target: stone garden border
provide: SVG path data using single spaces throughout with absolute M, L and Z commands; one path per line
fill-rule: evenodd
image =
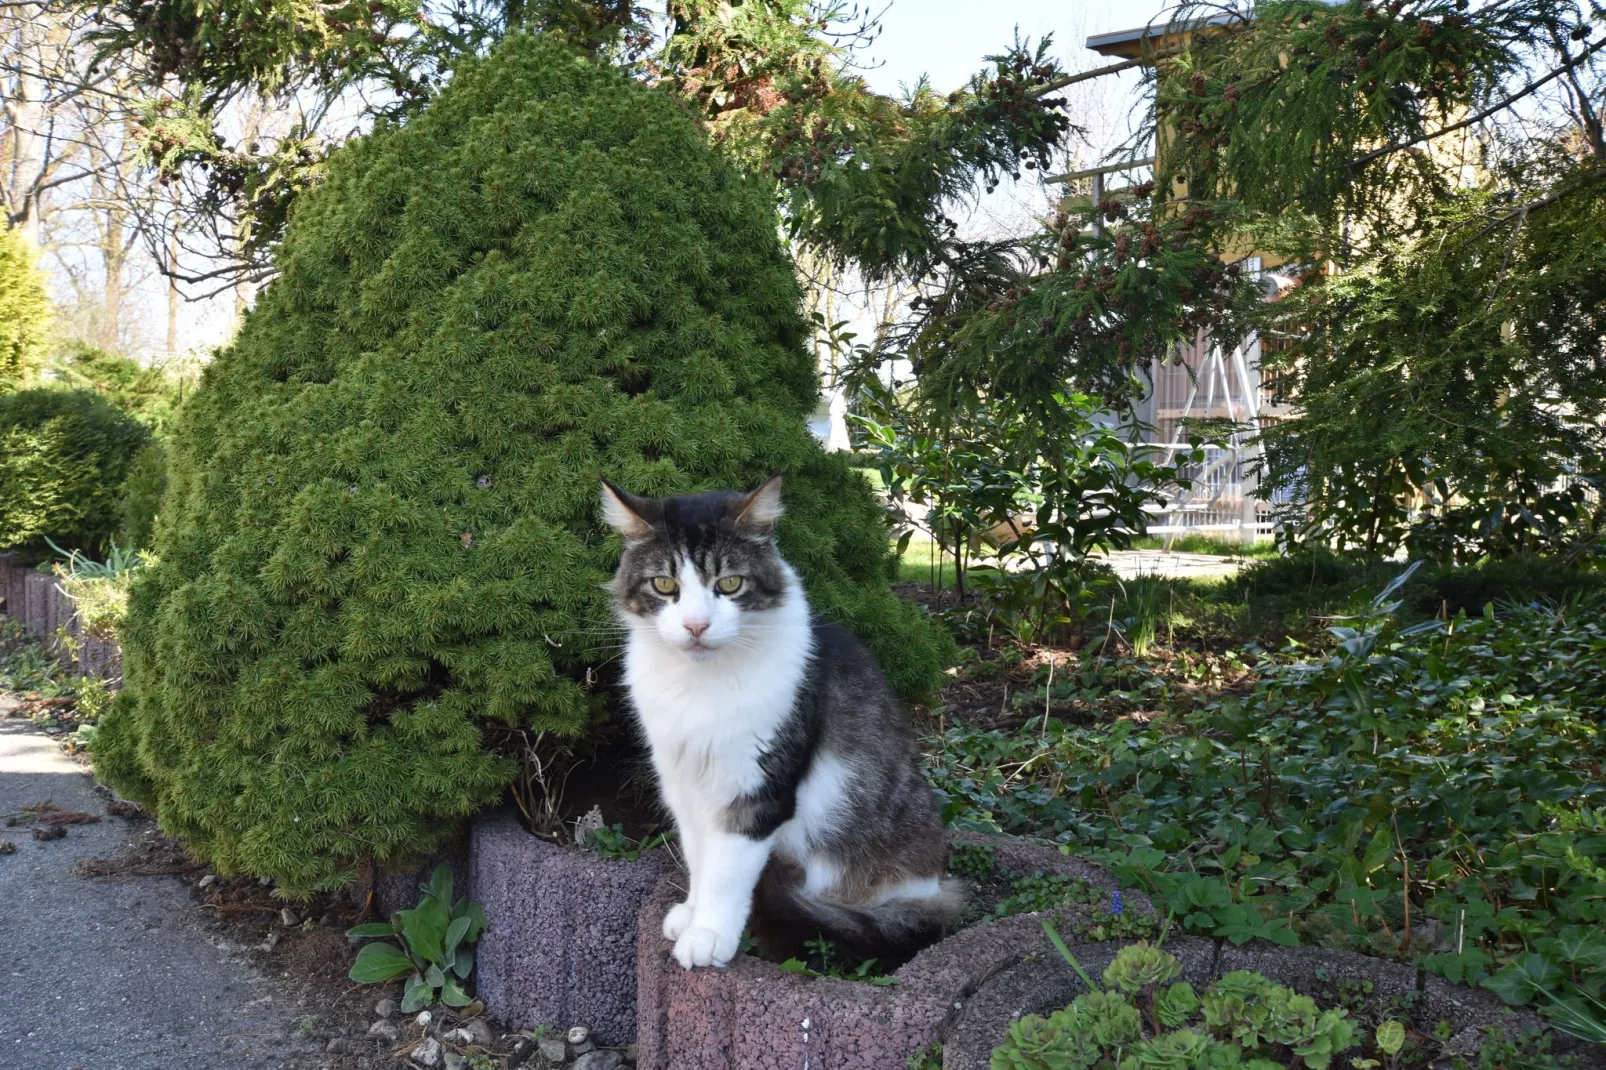
M 681 896 L 683 880 L 677 872 L 662 879 L 639 915 L 637 1070 L 786 1070 L 806 1066 L 813 1070 L 895 1070 L 922 1047 L 943 1039 L 975 993 L 998 974 L 1047 946 L 1037 914 L 979 922 L 924 950 L 894 974 L 899 984 L 886 987 L 830 978 L 809 978 L 782 971 L 776 964 L 740 954 L 727 969 L 685 971 L 669 957 L 669 946 L 659 933 L 662 916 Z M 1096 889 L 1114 892 L 1118 886 L 1104 871 L 1050 849 L 1010 839 L 957 834 L 953 842 L 991 845 L 999 867 L 1023 873 L 1052 872 L 1083 880 Z M 1109 915 L 1107 908 L 1069 907 L 1060 911 L 1062 930 Z M 1126 892 L 1124 910 L 1153 914 L 1146 896 Z

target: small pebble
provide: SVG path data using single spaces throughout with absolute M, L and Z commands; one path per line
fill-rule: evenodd
M 422 1066 L 431 1068 L 440 1066 L 442 1062 L 442 1046 L 436 1038 L 427 1038 L 409 1052 L 409 1057 Z
M 280 933 L 276 931 L 271 931 L 267 935 L 262 944 L 258 945 L 259 949 L 265 951 L 272 951 L 276 946 L 280 939 Z
M 417 1025 L 421 1028 L 428 1028 L 433 1020 L 433 1016 L 430 1011 L 426 1010 L 420 1012 L 415 1019 Z
M 465 1056 L 454 1053 L 448 1053 L 444 1055 L 444 1070 L 468 1070 L 469 1066 L 468 1060 Z
M 217 877 L 213 874 L 207 874 L 199 880 L 198 887 L 202 889 L 207 888 L 217 882 Z
M 589 1038 L 589 1028 L 583 1025 L 577 1025 L 568 1029 L 567 1034 L 567 1039 L 568 1043 L 578 1045 L 586 1042 Z
M 469 1044 L 474 1042 L 474 1037 L 467 1029 L 457 1028 L 447 1032 L 444 1038 L 453 1043 L 460 1044 Z
M 367 1036 L 381 1039 L 388 1043 L 395 1043 L 399 1037 L 399 1030 L 397 1026 L 389 1021 L 381 1020 L 372 1023 L 367 1030 Z
M 596 1050 L 580 1056 L 572 1065 L 572 1070 L 619 1070 L 623 1063 L 622 1057 L 618 1052 L 610 1050 Z
M 465 1029 L 470 1035 L 474 1044 L 484 1048 L 491 1048 L 495 1042 L 495 1037 L 489 1024 L 483 1018 L 474 1018 L 466 1024 Z
M 567 1060 L 567 1046 L 562 1038 L 543 1038 L 538 1043 L 538 1053 L 548 1064 L 560 1065 Z
M 588 1040 L 575 1044 L 571 1044 L 570 1047 L 574 1055 L 583 1055 L 592 1052 L 596 1046 L 592 1041 Z
M 294 927 L 300 923 L 300 920 L 294 911 L 288 908 L 282 908 L 279 915 L 281 924 L 287 928 Z
M 397 1004 L 395 1000 L 390 998 L 386 998 L 381 1000 L 375 1005 L 374 1012 L 381 1019 L 392 1017 L 397 1011 Z

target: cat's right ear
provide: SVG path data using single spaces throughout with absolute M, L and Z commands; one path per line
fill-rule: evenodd
M 650 512 L 648 501 L 623 490 L 603 478 L 601 492 L 601 499 L 604 516 L 607 522 L 625 538 L 631 540 L 641 540 L 650 537 L 652 526 L 646 515 Z

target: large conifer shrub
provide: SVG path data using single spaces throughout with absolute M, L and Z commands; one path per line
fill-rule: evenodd
M 127 687 L 97 738 L 97 764 L 116 787 L 153 802 L 163 824 L 221 868 L 274 876 L 290 894 L 344 882 L 364 857 L 383 861 L 427 849 L 454 820 L 496 799 L 514 770 L 486 741 L 490 724 L 570 736 L 583 734 L 617 697 L 609 666 L 619 651 L 602 590 L 618 551 L 596 516 L 599 475 L 648 494 L 752 485 L 774 470 L 787 474 L 783 549 L 804 575 L 816 606 L 864 635 L 906 693 L 927 687 L 940 666 L 946 640 L 887 589 L 886 531 L 862 476 L 819 449 L 804 427 L 818 391 L 792 267 L 779 247 L 771 196 L 720 161 L 672 100 L 546 40 L 516 36 L 464 71 L 426 112 L 405 126 L 384 128 L 338 155 L 324 186 L 300 204 L 280 254 L 281 272 L 189 402 L 169 446 L 169 486 L 155 540 L 159 560 L 134 587 L 125 631 Z
M 150 432 L 130 416 L 91 391 L 35 388 L 0 395 L 0 551 L 20 550 L 29 555 L 49 556 L 48 538 L 62 548 L 98 555 L 104 552 L 119 525 L 125 483 L 134 458 L 150 441 Z
M 51 317 L 51 304 L 46 293 L 44 277 L 37 267 L 33 248 L 19 229 L 0 222 L 0 391 L 17 389 L 28 381 L 31 364 L 35 362 L 48 333 Z

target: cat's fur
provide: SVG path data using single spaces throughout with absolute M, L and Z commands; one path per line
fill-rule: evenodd
M 608 522 L 624 536 L 624 551 L 612 587 L 617 613 L 628 630 L 623 679 L 647 739 L 663 797 L 674 817 L 689 871 L 688 898 L 667 914 L 663 929 L 681 966 L 725 965 L 735 955 L 757 893 L 760 922 L 827 934 L 862 954 L 911 949 L 949 924 L 962 906 L 958 883 L 943 878 L 948 849 L 934 794 L 922 775 L 915 734 L 872 655 L 845 629 L 813 619 L 797 575 L 776 551 L 772 531 L 782 512 L 778 476 L 751 493 L 717 492 L 661 499 L 640 498 L 605 483 L 602 503 Z M 728 595 L 717 589 L 722 577 L 742 576 L 739 589 Z M 679 584 L 672 596 L 655 592 L 654 576 Z

